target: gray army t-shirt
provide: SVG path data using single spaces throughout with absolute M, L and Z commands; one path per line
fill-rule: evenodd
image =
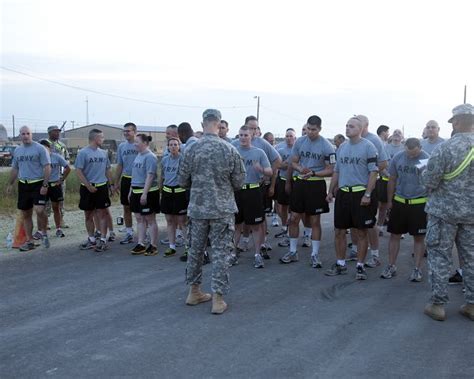
M 63 157 L 63 156 L 57 153 L 52 153 L 50 154 L 51 162 L 51 173 L 49 181 L 51 182 L 55 182 L 59 181 L 61 175 L 62 169 L 63 168 L 68 167 L 68 163 Z
M 180 153 L 175 157 L 170 154 L 162 159 L 161 164 L 161 173 L 163 180 L 163 184 L 167 186 L 178 186 L 178 173 L 179 165 L 182 159 L 182 155 Z
M 121 165 L 123 169 L 122 175 L 132 176 L 132 166 L 135 159 L 138 153 L 138 152 L 134 144 L 127 141 L 120 143 L 117 152 L 117 164 Z
M 327 164 L 334 164 L 336 157 L 334 148 L 327 140 L 327 139 L 320 135 L 318 138 L 312 141 L 308 136 L 304 136 L 297 139 L 292 150 L 292 157 L 299 157 L 299 164 L 303 167 L 316 172 L 324 170 Z
M 289 166 L 290 164 L 290 160 L 291 154 L 293 147 L 286 144 L 288 143 L 284 142 L 283 143 L 276 145 L 276 149 L 279 154 L 280 154 L 282 161 L 283 162 L 287 162 Z M 279 176 L 285 178 L 286 178 L 287 173 L 287 169 L 279 169 Z
M 43 172 L 44 166 L 51 163 L 50 155 L 44 146 L 34 141 L 30 144 L 23 144 L 19 146 L 14 150 L 12 163 L 12 167 L 18 169 L 18 178 L 21 180 L 36 180 L 43 179 Z
M 131 185 L 135 187 L 144 187 L 148 174 L 154 175 L 151 187 L 157 187 L 157 158 L 155 154 L 148 150 L 137 155 L 133 163 L 132 170 L 132 176 Z
M 420 142 L 423 151 L 424 151 L 429 155 L 431 155 L 433 151 L 437 146 L 441 144 L 445 141 L 443 138 L 439 137 L 433 142 L 430 142 L 429 139 L 422 139 Z
M 421 174 L 415 165 L 419 164 L 421 159 L 428 159 L 429 155 L 425 152 L 423 150 L 417 158 L 409 158 L 407 153 L 404 151 L 395 155 L 390 162 L 389 171 L 389 175 L 396 175 L 397 179 L 395 191 L 395 194 L 405 198 L 410 199 L 427 196 L 427 192 L 421 181 Z
M 243 160 L 246 171 L 245 184 L 252 184 L 259 183 L 263 180 L 263 175 L 254 168 L 255 163 L 259 163 L 263 168 L 271 167 L 270 163 L 266 155 L 262 149 L 257 148 L 253 146 L 247 147 L 238 146 L 237 149 Z
M 75 168 L 82 170 L 87 180 L 91 183 L 98 184 L 107 182 L 106 172 L 110 167 L 110 162 L 106 151 L 102 149 L 98 148 L 94 148 L 87 146 L 80 150 L 77 156 L 75 163 Z

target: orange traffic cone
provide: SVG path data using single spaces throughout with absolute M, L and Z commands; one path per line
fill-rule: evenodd
M 26 234 L 23 223 L 23 217 L 21 212 L 17 213 L 16 221 L 14 234 L 14 238 L 12 246 L 14 248 L 18 248 L 26 242 Z

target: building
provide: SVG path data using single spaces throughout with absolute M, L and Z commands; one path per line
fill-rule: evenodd
M 123 132 L 123 125 L 113 124 L 103 124 L 97 123 L 72 129 L 64 130 L 62 137 L 62 141 L 66 144 L 69 149 L 78 149 L 88 145 L 88 135 L 91 129 L 100 129 L 104 134 L 107 146 L 110 146 L 113 150 L 120 142 L 124 141 Z M 165 135 L 166 127 L 146 126 L 137 125 L 138 132 L 152 136 L 152 142 L 151 147 L 157 154 L 161 154 L 165 145 L 166 138 Z

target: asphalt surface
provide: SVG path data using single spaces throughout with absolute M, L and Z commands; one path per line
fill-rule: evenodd
M 7 255 L 0 257 L 0 377 L 133 377 L 196 378 L 249 377 L 470 377 L 474 377 L 474 323 L 458 314 L 458 308 L 463 302 L 461 286 L 450 287 L 451 302 L 447 307 L 448 321 L 435 322 L 421 313 L 429 295 L 429 283 L 412 283 L 407 280 L 412 268 L 411 238 L 402 241 L 398 276 L 390 280 L 379 279 L 383 266 L 368 270 L 369 281 L 355 281 L 355 263 L 350 261 L 348 276 L 325 277 L 323 271 L 334 262 L 332 216 L 325 216 L 321 254 L 324 270 L 311 269 L 309 263 L 310 248 L 299 248 L 300 262 L 287 265 L 278 264 L 278 259 L 287 249 L 275 248 L 277 240 L 270 239 L 274 248 L 264 270 L 253 269 L 253 253 L 244 253 L 239 265 L 231 269 L 231 292 L 226 298 L 230 309 L 219 317 L 210 313 L 210 302 L 192 307 L 184 305 L 187 289 L 184 283 L 184 264 L 176 257 L 164 258 L 162 254 L 154 257 L 131 256 L 128 250 L 132 245 L 120 246 L 116 241 L 106 253 L 82 251 L 74 246 Z M 204 269 L 204 290 L 210 287 L 210 265 Z M 382 259 L 386 262 L 387 236 L 381 239 Z M 270 227 L 271 237 L 280 229 Z

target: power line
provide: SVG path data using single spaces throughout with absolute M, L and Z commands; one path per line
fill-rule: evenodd
M 77 90 L 120 99 L 125 100 L 138 102 L 151 104 L 164 106 L 186 108 L 197 108 L 201 109 L 205 108 L 205 106 L 168 103 L 159 102 L 136 98 L 118 95 L 77 86 L 54 80 L 49 79 L 20 71 L 10 68 L 1 65 L 0 68 L 7 71 L 14 72 L 14 73 L 32 78 L 50 83 L 73 89 Z M 221 106 L 217 108 L 226 109 L 249 108 L 253 106 Z
M 288 115 L 272 109 L 260 104 L 260 107 L 266 110 L 284 117 L 291 119 L 295 121 L 302 122 L 304 122 L 304 120 L 300 118 L 297 118 L 293 116 Z

